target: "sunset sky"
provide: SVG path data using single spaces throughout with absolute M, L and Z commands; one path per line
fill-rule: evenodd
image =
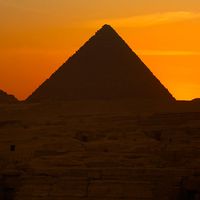
M 78 49 L 104 24 L 110 24 L 123 38 L 128 44 L 141 58 L 144 62 L 151 70 L 169 90 L 175 98 L 189 100 L 195 98 L 200 97 L 200 0 L 92 0 L 0 0 L 0 76 L 0 88 L 9 93 L 13 94 L 19 99 L 24 99 L 28 96 L 47 78 Z

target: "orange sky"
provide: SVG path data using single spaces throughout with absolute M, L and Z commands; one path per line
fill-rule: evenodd
M 142 59 L 153 72 L 177 99 L 192 99 L 200 96 L 200 31 L 200 0 L 165 0 L 161 1 L 155 0 L 95 0 L 91 1 L 87 0 L 28 0 L 0 0 L 0 23 L 1 27 L 0 36 L 0 88 L 20 99 L 24 99 L 29 95 L 64 62 L 71 55 L 105 23 L 111 24 L 126 41 L 129 45 Z

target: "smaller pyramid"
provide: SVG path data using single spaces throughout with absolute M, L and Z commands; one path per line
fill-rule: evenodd
M 12 103 L 16 103 L 19 101 L 12 95 L 10 95 L 5 92 L 1 90 L 0 91 L 0 104 L 5 104 L 9 103 L 7 104 Z

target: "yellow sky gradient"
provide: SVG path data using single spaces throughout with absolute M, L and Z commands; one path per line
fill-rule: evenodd
M 185 0 L 170 0 L 166 1 L 146 0 L 137 0 L 133 1 L 127 0 L 93 1 L 71 0 L 66 1 L 62 0 L 51 0 L 47 1 L 31 0 L 27 1 L 23 0 L 0 0 L 0 23 L 1 27 L 0 36 L 0 88 L 20 99 L 24 99 L 28 96 L 47 78 L 94 34 L 104 23 L 111 24 L 116 30 L 136 53 L 141 57 L 144 62 L 177 99 L 182 99 L 189 100 L 195 98 L 200 97 L 200 32 L 200 1 L 192 0 L 189 2 Z

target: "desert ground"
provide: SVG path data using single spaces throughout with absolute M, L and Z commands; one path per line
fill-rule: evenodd
M 136 105 L 131 105 L 127 103 L 101 102 L 58 102 L 50 103 L 25 103 L 0 105 L 0 199 L 5 200 L 88 200 L 98 199 L 107 200 L 123 199 L 132 200 L 200 200 L 200 112 L 196 109 L 176 109 L 169 108 L 162 111 L 158 108 L 153 111 L 147 107 L 143 107 L 143 111 Z

